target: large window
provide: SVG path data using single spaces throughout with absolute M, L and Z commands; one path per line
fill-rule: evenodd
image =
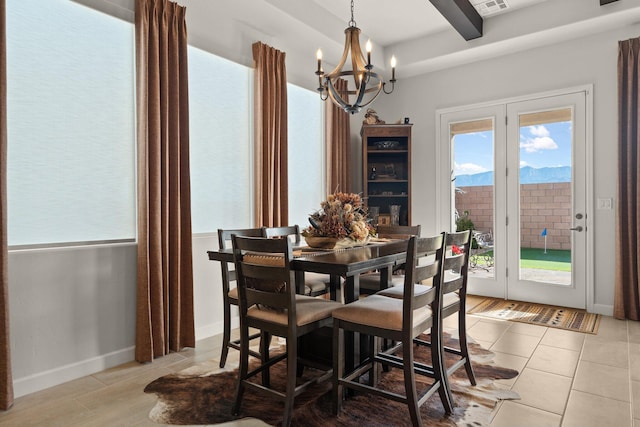
M 192 198 L 192 228 L 194 233 L 209 233 L 221 228 L 241 228 L 253 226 L 252 217 L 252 198 L 250 132 L 250 69 L 193 47 L 189 47 L 190 152 Z
M 134 28 L 132 24 L 66 0 L 7 0 L 8 158 L 8 236 L 10 246 L 38 245 L 130 239 L 135 239 L 135 219 Z
M 324 119 L 324 104 L 320 99 L 317 93 L 288 83 L 288 128 L 289 218 L 289 224 L 298 224 L 303 228 L 308 225 L 308 215 L 320 208 L 320 202 L 326 199 L 325 180 L 325 151 L 323 127 Z

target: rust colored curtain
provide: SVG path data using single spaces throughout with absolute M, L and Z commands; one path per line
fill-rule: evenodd
M 345 192 L 351 192 L 351 176 L 350 172 L 351 166 L 350 122 L 350 115 L 342 109 L 329 100 L 326 100 L 326 139 L 327 161 L 327 190 L 329 193 L 339 190 Z M 346 95 L 348 82 L 343 79 L 339 79 L 336 88 L 342 96 L 346 99 Z
M 285 61 L 285 53 L 259 42 L 252 45 L 255 71 L 254 99 L 255 99 L 255 201 L 256 210 L 255 221 L 256 226 L 265 226 L 270 227 L 288 225 L 288 145 L 287 112 L 287 85 Z
M 185 18 L 185 8 L 166 0 L 137 0 L 135 16 L 137 93 L 138 197 L 138 255 L 136 349 L 136 361 L 143 362 L 195 344 L 193 297 L 192 244 L 189 157 L 189 126 L 187 58 L 187 32 Z
M 616 261 L 614 318 L 640 320 L 640 247 L 640 212 L 638 204 L 640 199 L 639 183 L 640 179 L 640 159 L 638 147 L 640 142 L 640 111 L 639 106 L 640 84 L 640 38 L 636 38 L 619 42 L 618 71 L 618 113 L 619 117 L 618 166 L 618 205 L 616 227 Z
M 13 405 L 13 388 L 11 364 L 9 317 L 8 280 L 8 250 L 7 227 L 7 133 L 7 112 L 6 108 L 7 94 L 6 67 L 6 17 L 5 0 L 0 0 L 0 136 L 0 409 L 7 410 Z

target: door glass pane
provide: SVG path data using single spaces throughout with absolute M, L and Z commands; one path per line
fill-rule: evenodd
M 520 171 L 519 175 L 520 203 L 520 244 L 519 279 L 564 285 L 571 285 L 571 253 L 572 201 L 572 108 L 565 108 L 519 115 L 520 148 L 519 153 Z
M 452 192 L 454 192 L 456 229 L 459 231 L 469 229 L 474 230 L 474 238 L 470 259 L 470 273 L 477 277 L 494 278 L 494 254 L 493 235 L 495 215 L 494 210 L 494 187 L 495 183 L 494 170 L 494 122 L 492 118 L 478 120 L 455 123 L 450 126 L 450 134 L 453 150 Z

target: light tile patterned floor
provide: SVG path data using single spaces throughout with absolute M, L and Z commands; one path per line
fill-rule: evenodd
M 495 360 L 499 365 L 516 369 L 521 373 L 516 379 L 500 381 L 498 386 L 518 391 L 523 399 L 503 402 L 497 406 L 491 427 L 600 427 L 604 426 L 627 427 L 640 427 L 640 322 L 614 320 L 611 316 L 603 318 L 598 335 L 583 334 L 532 325 L 468 316 L 468 332 L 473 339 L 495 353 Z M 155 378 L 211 360 L 215 361 L 219 358 L 221 336 L 216 336 L 199 342 L 197 348 L 169 355 L 150 364 L 141 365 L 133 362 L 17 399 L 12 411 L 0 412 L 0 426 L 159 426 L 148 419 L 149 411 L 156 401 L 155 396 L 143 393 L 144 386 Z M 227 427 L 252 427 L 266 425 L 258 420 L 246 420 L 242 422 L 228 423 Z M 236 365 L 238 352 L 231 350 L 228 366 L 232 370 Z M 456 318 L 447 318 L 444 326 L 450 331 L 456 328 Z M 480 300 L 471 297 L 469 302 L 472 306 Z
M 607 317 L 602 318 L 598 335 L 584 334 L 539 326 L 497 321 L 477 316 L 468 316 L 469 325 L 468 332 L 471 337 L 496 354 L 496 363 L 519 370 L 521 374 L 514 380 L 500 381 L 500 386 L 516 390 L 521 396 L 521 400 L 503 402 L 498 405 L 491 427 L 513 426 L 596 427 L 602 426 L 640 427 L 640 322 L 622 321 Z M 445 321 L 448 327 L 455 328 L 455 319 Z M 470 298 L 470 307 L 477 300 Z

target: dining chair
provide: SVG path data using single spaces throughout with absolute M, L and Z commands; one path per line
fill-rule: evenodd
M 373 295 L 337 309 L 333 312 L 334 324 L 333 335 L 334 357 L 333 407 L 336 414 L 341 412 L 344 388 L 352 389 L 381 396 L 407 404 L 413 426 L 422 426 L 419 407 L 437 391 L 447 414 L 451 413 L 453 408 L 449 396 L 447 379 L 442 357 L 442 329 L 440 284 L 442 276 L 445 233 L 436 236 L 424 238 L 413 236 L 408 240 L 406 262 L 407 268 L 405 276 L 402 299 Z M 370 335 L 369 356 L 350 372 L 344 372 L 344 335 L 346 331 Z M 402 369 L 404 374 L 404 395 L 380 389 L 377 385 L 378 364 Z M 429 365 L 414 359 L 413 340 L 427 329 L 431 330 L 432 351 Z M 434 379 L 431 383 L 418 393 L 415 377 L 417 373 Z M 429 279 L 433 285 L 429 292 L 414 294 L 414 285 Z M 381 339 L 400 343 L 390 349 L 382 350 L 380 344 Z M 363 374 L 369 374 L 367 383 L 360 381 Z
M 410 226 L 390 225 L 378 225 L 377 230 L 377 234 L 379 238 L 398 239 L 407 239 L 413 236 L 420 236 L 421 230 L 421 225 Z M 363 274 L 359 277 L 360 292 L 368 295 L 379 291 L 383 288 L 381 282 L 381 278 L 380 273 L 376 271 Z M 388 286 L 396 286 L 404 283 L 404 265 L 398 265 L 393 268 L 389 277 Z
M 231 282 L 236 282 L 236 271 L 229 268 L 229 263 L 221 262 L 222 282 L 223 306 L 223 333 L 222 350 L 219 365 L 221 369 L 225 366 L 228 355 L 229 348 L 240 349 L 240 339 L 231 341 L 231 306 L 238 306 L 238 294 L 237 287 L 231 288 Z M 262 228 L 247 228 L 245 229 L 218 229 L 218 241 L 220 250 L 232 248 L 231 237 L 233 234 L 242 236 L 261 237 L 263 233 Z M 251 334 L 250 339 L 258 338 L 260 334 Z M 260 353 L 254 352 L 251 354 L 256 357 L 260 357 Z
M 311 385 L 331 379 L 333 369 L 329 366 L 300 385 L 296 385 L 297 375 L 300 366 L 312 366 L 322 368 L 317 364 L 298 358 L 298 338 L 324 327 L 331 326 L 332 320 L 331 313 L 342 304 L 329 300 L 296 294 L 295 273 L 290 268 L 292 257 L 292 242 L 288 239 L 280 239 L 245 237 L 234 235 L 232 239 L 235 266 L 236 266 L 239 300 L 241 345 L 239 374 L 235 402 L 232 409 L 233 414 L 239 414 L 243 396 L 246 388 L 284 401 L 283 426 L 290 425 L 294 399 Z M 262 335 L 260 353 L 263 357 L 258 367 L 249 367 L 249 328 L 258 329 Z M 287 366 L 286 386 L 284 391 L 272 388 L 270 383 L 269 368 L 275 364 L 286 359 Z M 286 352 L 270 356 L 269 343 L 271 335 L 286 338 Z M 250 379 L 259 373 L 263 373 L 261 385 Z
M 306 295 L 315 296 L 324 295 L 329 291 L 330 277 L 325 274 L 310 272 L 304 272 L 305 293 Z M 293 225 L 291 226 L 269 227 L 263 227 L 263 237 L 273 238 L 280 237 L 288 237 L 292 238 L 293 243 L 296 247 L 301 245 L 301 233 L 298 225 Z
M 466 323 L 466 303 L 470 252 L 472 237 L 471 231 L 448 233 L 446 241 L 447 249 L 444 262 L 443 297 L 442 313 L 443 319 L 457 313 L 458 319 L 458 334 L 459 348 L 443 347 L 445 352 L 453 354 L 458 357 L 457 361 L 447 369 L 447 375 L 451 376 L 459 367 L 464 366 L 470 383 L 475 386 L 476 381 L 468 348 L 468 343 Z M 430 345 L 426 341 L 415 341 L 421 345 Z
M 442 319 L 457 314 L 458 318 L 458 347 L 443 346 L 444 352 L 454 354 L 458 359 L 447 369 L 447 376 L 451 376 L 457 369 L 464 365 L 468 379 L 472 385 L 477 385 L 468 348 L 468 341 L 466 323 L 466 302 L 469 262 L 472 234 L 469 230 L 452 233 L 448 233 L 446 237 L 446 249 L 444 257 L 444 272 L 442 280 Z M 380 291 L 376 295 L 391 297 L 398 299 L 403 297 L 401 286 Z M 422 284 L 416 286 L 414 292 L 418 294 L 429 292 L 433 286 Z M 430 342 L 423 340 L 415 339 L 417 345 L 430 346 Z M 453 402 L 452 396 L 449 389 L 449 398 Z

